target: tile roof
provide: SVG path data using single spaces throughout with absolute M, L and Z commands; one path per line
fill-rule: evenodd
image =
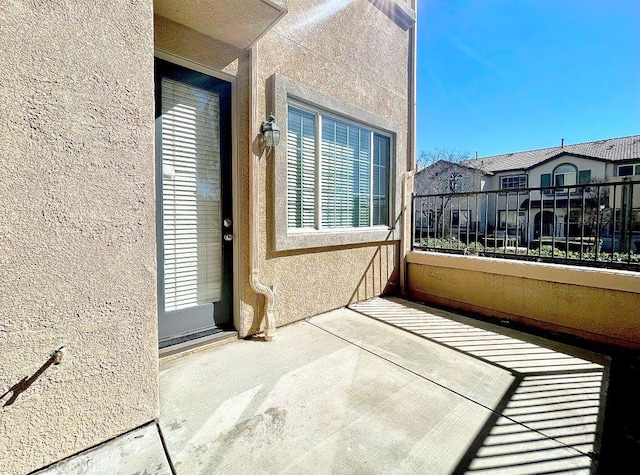
M 640 159 L 640 135 L 607 139 L 570 145 L 519 152 L 462 161 L 461 165 L 477 169 L 487 173 L 511 170 L 519 170 L 528 169 L 564 153 L 573 154 L 589 158 L 608 161 L 618 161 L 634 159 Z

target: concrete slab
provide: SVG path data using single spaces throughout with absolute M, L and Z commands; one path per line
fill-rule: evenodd
M 514 375 L 508 370 L 443 346 L 426 340 L 420 336 L 389 325 L 381 324 L 348 309 L 340 309 L 311 319 L 309 323 L 364 349 L 401 367 L 415 373 L 452 391 L 489 407 L 495 407 L 501 400 L 505 392 L 515 381 Z
M 603 356 L 451 313 L 397 299 L 376 299 L 331 312 L 281 329 L 275 343 L 245 340 L 221 347 L 204 349 L 160 360 L 161 427 L 169 454 L 177 474 L 244 473 L 460 473 L 483 474 L 591 473 L 599 446 L 609 363 Z M 156 425 L 152 424 L 36 473 L 50 475 L 73 474 L 172 474 Z
M 580 467 L 588 471 L 592 455 L 598 452 L 606 397 L 609 359 L 601 355 L 506 328 L 479 321 L 446 311 L 398 299 L 391 298 L 371 300 L 351 306 L 354 310 L 424 338 L 509 371 L 515 378 L 513 385 L 494 409 L 496 414 L 477 439 L 468 455 L 470 468 L 476 469 L 486 453 L 492 453 L 493 463 L 497 460 L 509 467 L 506 473 L 540 473 L 567 466 Z M 544 439 L 573 450 L 573 456 L 564 455 L 564 450 L 555 452 L 544 445 L 544 452 L 537 455 L 538 462 L 527 461 L 532 453 L 538 453 L 530 445 Z M 524 464 L 515 472 L 512 466 L 516 458 Z M 560 454 L 560 461 L 555 460 L 554 454 Z M 527 440 L 529 445 L 522 445 L 521 440 Z M 470 458 L 475 449 L 475 460 Z
M 161 425 L 170 456 L 178 474 L 219 473 L 465 473 L 536 473 L 562 470 L 588 474 L 592 462 L 589 456 L 598 433 L 604 361 L 567 347 L 565 353 L 550 343 L 517 334 L 505 335 L 503 329 L 443 315 L 400 301 L 378 299 L 354 310 L 343 309 L 280 329 L 276 342 L 240 341 L 220 348 L 199 352 L 160 365 Z
M 115 474 L 124 475 L 171 475 L 171 470 L 164 452 L 156 424 L 151 424 L 124 435 L 93 449 L 39 471 L 33 475 L 111 475 Z
M 307 323 L 300 323 L 281 330 L 276 341 L 271 343 L 244 341 L 217 350 L 191 355 L 162 367 L 160 378 L 161 398 L 161 424 L 170 455 L 179 474 L 214 473 L 321 473 L 402 472 L 445 473 L 452 470 L 474 437 L 474 429 L 481 426 L 490 414 L 487 410 L 374 355 L 366 352 Z M 375 327 L 381 323 L 360 317 Z

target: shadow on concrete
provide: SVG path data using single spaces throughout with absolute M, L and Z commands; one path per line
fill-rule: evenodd
M 484 406 L 492 412 L 455 469 L 454 473 L 484 474 L 499 473 L 555 473 L 567 471 L 585 473 L 598 471 L 598 458 L 606 401 L 609 360 L 602 355 L 471 319 L 457 314 L 396 299 L 376 299 L 350 306 L 353 310 L 510 372 L 515 379 L 495 408 Z
M 597 422 L 601 404 L 600 395 L 601 374 L 595 372 L 574 375 L 570 378 L 554 373 L 532 377 L 517 378 L 462 459 L 454 473 L 497 473 L 509 468 L 509 473 L 547 473 L 565 470 L 589 471 L 594 465 L 596 439 L 600 433 Z M 584 388 L 579 392 L 570 391 L 575 388 Z

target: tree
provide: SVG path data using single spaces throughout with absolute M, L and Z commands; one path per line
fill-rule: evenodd
M 453 198 L 451 194 L 474 191 L 475 176 L 478 172 L 459 163 L 470 158 L 468 154 L 453 150 L 446 150 L 436 148 L 428 152 L 422 151 L 417 161 L 417 171 L 414 181 L 414 194 L 418 196 L 425 195 L 441 195 L 440 198 L 420 198 L 416 204 L 416 225 L 421 230 L 426 227 L 428 234 L 434 237 L 450 238 L 454 223 L 444 218 L 453 214 L 451 203 L 459 198 Z M 458 214 L 457 219 L 462 219 Z M 456 217 L 452 217 L 454 222 Z
M 451 193 L 465 191 L 472 191 L 472 189 L 467 189 L 471 184 L 469 180 L 473 170 L 460 164 L 463 160 L 469 159 L 468 154 L 452 149 L 448 150 L 444 149 L 435 148 L 429 152 L 422 151 L 417 161 L 417 166 L 414 192 L 419 195 L 422 194 Z
M 443 149 L 435 148 L 430 151 L 422 151 L 417 159 L 417 172 L 439 161 L 444 161 L 452 163 L 457 163 L 472 158 L 468 152 L 461 152 L 454 149 Z
M 599 239 L 603 231 L 607 229 L 611 220 L 612 214 L 608 208 L 610 194 L 611 192 L 604 179 L 596 177 L 591 179 L 589 183 L 595 186 L 584 186 L 577 188 L 572 188 L 570 193 L 576 193 L 584 198 L 575 198 L 568 203 L 572 208 L 570 212 L 565 218 L 567 221 L 567 228 L 566 232 L 569 237 L 582 237 Z

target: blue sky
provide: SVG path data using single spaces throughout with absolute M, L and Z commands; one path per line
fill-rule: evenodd
M 448 148 L 485 156 L 559 145 L 563 136 L 566 144 L 640 134 L 640 0 L 418 0 L 417 152 Z

